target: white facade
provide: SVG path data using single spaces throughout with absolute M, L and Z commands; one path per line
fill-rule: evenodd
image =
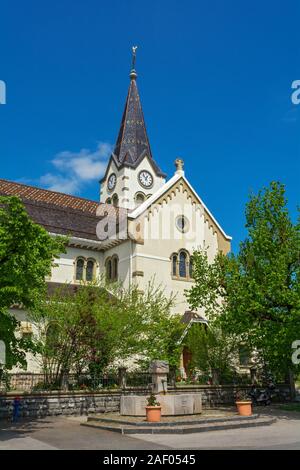
M 88 260 L 93 260 L 95 264 L 95 277 L 106 275 L 106 261 L 116 256 L 118 265 L 118 280 L 126 287 L 135 282 L 141 291 L 146 289 L 149 282 L 154 279 L 154 282 L 164 288 L 166 296 L 175 295 L 174 313 L 184 314 L 189 308 L 185 296 L 185 291 L 191 287 L 193 280 L 188 270 L 187 262 L 185 275 L 180 275 L 179 259 L 174 273 L 173 255 L 179 255 L 183 250 L 188 257 L 197 249 L 205 248 L 211 261 L 219 251 L 226 253 L 230 250 L 230 238 L 224 232 L 185 178 L 183 171 L 176 171 L 173 177 L 163 185 L 158 187 L 157 191 L 141 205 L 127 214 L 128 239 L 116 241 L 110 248 L 107 241 L 95 241 L 72 238 L 65 254 L 55 261 L 51 276 L 46 282 L 59 284 L 68 283 L 72 284 L 81 283 L 76 278 L 76 261 L 81 258 L 86 264 Z M 38 359 L 28 357 L 28 370 L 38 370 Z M 183 215 L 187 224 L 184 231 L 179 230 L 176 223 L 177 219 Z M 26 321 L 26 313 L 22 311 L 15 311 L 19 320 Z M 134 186 L 132 195 L 138 186 Z M 204 316 L 206 312 L 199 312 Z
M 201 200 L 194 192 L 182 173 L 176 173 L 171 180 L 160 187 L 154 194 L 135 210 L 128 212 L 127 221 L 129 233 L 128 239 L 119 241 L 116 245 L 109 248 L 105 247 L 105 242 L 92 242 L 90 248 L 69 246 L 66 254 L 62 254 L 59 259 L 55 261 L 56 265 L 52 270 L 52 277 L 47 281 L 58 283 L 76 283 L 76 260 L 80 258 L 86 261 L 95 260 L 95 276 L 98 277 L 106 274 L 106 261 L 113 256 L 118 256 L 118 280 L 128 287 L 131 282 L 137 283 L 141 289 L 145 288 L 149 281 L 155 277 L 155 282 L 159 284 L 166 289 L 166 294 L 176 293 L 178 300 L 175 311 L 181 313 L 188 309 L 184 294 L 184 290 L 189 288 L 193 280 L 187 277 L 174 276 L 172 270 L 172 255 L 184 250 L 189 256 L 197 249 L 206 249 L 211 261 L 219 251 L 226 253 L 230 250 L 230 239 L 220 227 Z M 187 225 L 185 231 L 181 232 L 177 227 L 176 222 L 177 218 L 184 215 Z
M 151 280 L 165 289 L 165 295 L 176 295 L 176 302 L 173 311 L 183 315 L 189 308 L 185 296 L 185 290 L 191 287 L 192 282 L 191 255 L 195 249 L 206 248 L 211 261 L 219 251 L 226 253 L 230 250 L 231 237 L 227 236 L 185 177 L 182 160 L 176 160 L 176 171 L 172 178 L 166 181 L 165 177 L 152 158 L 135 81 L 136 76 L 133 72 L 121 128 L 119 135 L 117 148 L 123 160 L 117 161 L 115 154 L 110 159 L 106 173 L 101 183 L 100 200 L 102 209 L 111 211 L 115 205 L 128 211 L 122 211 L 129 237 L 119 240 L 99 240 L 87 230 L 87 238 L 78 235 L 78 230 L 71 235 L 67 252 L 58 259 L 47 282 L 58 284 L 76 284 L 81 282 L 76 273 L 78 259 L 86 271 L 89 262 L 94 263 L 94 278 L 109 274 L 107 267 L 110 263 L 115 262 L 117 280 L 127 287 L 133 282 L 143 291 Z M 91 201 L 86 201 L 81 213 L 90 217 L 91 211 L 85 208 L 97 203 Z M 29 357 L 29 370 L 37 370 L 37 361 Z M 26 321 L 26 312 L 18 310 L 14 312 L 20 320 Z M 132 153 L 129 145 L 131 141 L 125 133 L 136 136 L 132 139 Z M 127 111 L 131 118 L 126 121 Z M 84 227 L 79 229 L 84 233 Z

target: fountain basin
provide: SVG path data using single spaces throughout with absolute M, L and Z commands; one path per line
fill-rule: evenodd
M 157 394 L 156 397 L 161 406 L 161 412 L 162 416 L 184 415 L 201 414 L 202 410 L 202 402 L 201 393 L 181 393 L 179 394 Z M 147 397 L 140 395 L 121 395 L 120 410 L 120 414 L 124 416 L 146 416 Z

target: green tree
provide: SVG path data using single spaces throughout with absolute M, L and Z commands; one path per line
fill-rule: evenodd
M 184 344 L 191 353 L 191 360 L 189 366 L 190 371 L 199 370 L 206 375 L 212 375 L 213 383 L 216 384 L 231 381 L 235 373 L 237 356 L 238 352 L 239 340 L 237 336 L 226 332 L 222 329 L 216 320 L 209 323 L 207 327 L 202 324 L 193 324 L 189 330 L 184 340 Z
M 34 306 L 40 292 L 45 289 L 45 276 L 50 275 L 53 258 L 58 257 L 60 253 L 64 251 L 64 245 L 65 241 L 61 238 L 53 238 L 40 226 L 34 223 L 28 215 L 21 200 L 16 197 L 0 196 L 0 338 L 6 344 L 6 367 L 10 368 L 14 365 L 26 366 L 25 351 L 34 348 L 32 341 L 18 337 L 17 331 L 19 323 L 8 311 L 11 306 L 18 305 L 26 309 Z
M 142 360 L 157 359 L 173 359 L 179 333 L 172 335 L 179 329 L 178 318 L 169 312 L 173 302 L 173 298 L 166 298 L 162 289 L 154 286 L 153 282 L 149 283 L 148 287 L 143 294 L 134 285 L 127 289 L 116 283 L 107 283 L 101 279 L 92 284 L 81 284 L 75 291 L 67 284 L 57 290 L 50 299 L 46 300 L 42 298 L 38 310 L 31 312 L 31 318 L 36 324 L 40 332 L 40 350 L 44 370 L 51 382 L 62 383 L 63 376 L 70 372 L 79 373 L 89 371 L 102 371 L 113 364 L 115 360 L 123 361 L 136 355 Z
M 256 195 L 252 195 L 246 207 L 246 226 L 248 233 L 245 241 L 241 243 L 238 254 L 226 257 L 219 253 L 210 265 L 206 253 L 197 251 L 193 256 L 195 284 L 187 294 L 189 302 L 193 308 L 204 307 L 209 317 L 213 318 L 221 314 L 222 327 L 227 331 L 240 335 L 242 341 L 259 352 L 262 359 L 273 372 L 283 373 L 289 370 L 298 371 L 300 366 L 292 363 L 292 341 L 300 339 L 300 287 L 299 278 L 300 256 L 300 225 L 292 223 L 288 212 L 284 186 L 274 181 L 269 187 L 265 188 Z

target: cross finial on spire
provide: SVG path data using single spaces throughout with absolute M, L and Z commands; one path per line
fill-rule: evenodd
M 131 68 L 130 77 L 131 79 L 135 79 L 137 76 L 137 74 L 135 70 L 136 54 L 137 46 L 133 46 L 132 49 L 132 64 Z
M 132 49 L 132 70 L 136 69 L 135 68 L 136 55 L 136 51 L 138 46 L 133 46 Z

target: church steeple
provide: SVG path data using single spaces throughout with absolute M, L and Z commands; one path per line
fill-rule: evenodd
M 130 73 L 130 83 L 117 141 L 113 153 L 118 163 L 122 165 L 135 166 L 146 156 L 150 158 L 153 166 L 157 174 L 161 176 L 165 176 L 154 162 L 147 133 L 141 102 L 136 81 L 137 77 L 137 73 L 135 69 L 136 53 L 137 47 L 133 47 L 132 67 Z
M 120 163 L 125 163 L 125 162 L 133 164 L 139 159 L 145 155 L 152 157 L 149 141 L 146 130 L 144 118 L 137 86 L 136 81 L 136 73 L 131 71 L 130 76 L 131 80 L 122 119 L 117 141 L 115 146 L 114 153 Z
M 137 73 L 135 68 L 136 54 L 137 47 L 133 47 L 132 64 L 130 74 L 130 83 L 120 128 L 114 150 L 109 161 L 107 169 L 105 174 L 101 181 L 101 200 L 105 202 L 116 201 L 121 207 L 134 208 L 136 204 L 150 195 L 158 189 L 164 183 L 166 176 L 160 169 L 153 159 L 147 132 L 139 94 L 137 86 Z

